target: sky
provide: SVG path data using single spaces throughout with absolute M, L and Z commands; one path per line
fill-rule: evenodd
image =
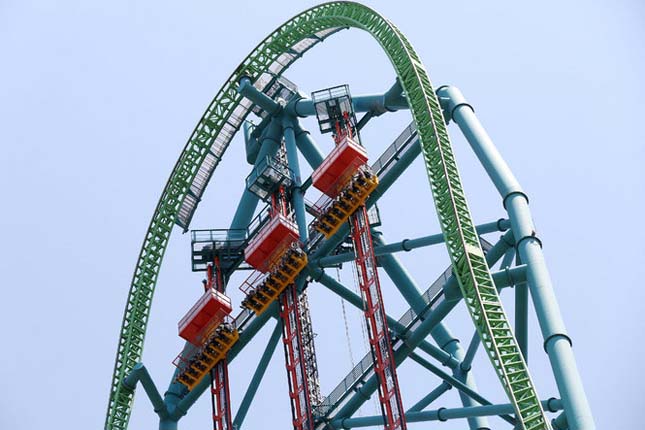
M 4 198 L 0 218 L 0 286 L 3 296 L 0 323 L 4 329 L 3 352 L 0 356 L 0 428 L 101 428 L 104 422 L 116 344 L 130 280 L 147 226 L 168 175 L 194 126 L 223 82 L 253 47 L 282 22 L 315 3 L 310 1 L 249 2 L 183 1 L 113 1 L 109 2 L 4 0 L 0 2 L 0 183 Z M 639 1 L 449 2 L 365 1 L 397 25 L 417 49 L 435 86 L 451 84 L 461 89 L 529 196 L 531 208 L 589 402 L 598 428 L 634 428 L 645 392 L 638 366 L 643 349 L 643 231 L 645 139 L 642 123 L 645 112 L 645 6 Z M 353 29 L 339 33 L 307 54 L 285 74 L 306 93 L 347 82 L 353 94 L 379 93 L 391 87 L 395 75 L 380 47 L 365 33 Z M 150 320 L 143 359 L 161 392 L 173 372 L 172 361 L 182 346 L 175 324 L 201 294 L 201 274 L 189 271 L 189 236 L 175 228 L 160 274 Z M 327 394 L 366 351 L 360 312 L 348 305 L 344 320 L 340 299 L 318 284 L 309 288 L 323 394 Z M 379 203 L 385 240 L 392 242 L 439 232 L 423 165 L 419 158 Z M 241 135 L 236 137 L 216 173 L 191 228 L 227 228 L 248 172 Z M 490 222 L 506 216 L 500 199 L 456 126 L 448 127 L 475 223 Z M 289 428 L 289 409 L 282 351 L 276 351 L 244 428 Z M 445 269 L 448 259 L 444 246 L 437 246 L 398 256 L 423 291 Z M 273 326 L 270 322 L 230 366 L 234 414 Z M 411 120 L 405 110 L 373 120 L 361 135 L 371 157 L 376 158 Z M 541 398 L 558 397 L 535 317 L 531 315 L 529 365 Z M 404 405 L 412 405 L 441 381 L 408 361 L 399 369 Z M 489 364 L 480 350 L 474 363 L 480 393 L 496 402 L 506 402 Z M 136 397 L 130 429 L 156 428 L 158 422 L 142 390 Z M 465 349 L 474 330 L 462 304 L 448 317 L 447 324 Z M 185 428 L 209 428 L 209 400 L 204 396 L 179 425 Z M 398 316 L 408 308 L 384 273 L 382 280 L 387 312 Z M 303 121 L 325 152 L 332 148 L 331 138 L 317 134 L 314 120 Z M 465 421 L 411 425 L 416 428 L 464 429 Z M 454 389 L 428 408 L 460 406 Z M 242 276 L 233 278 L 228 290 L 237 307 Z M 354 289 L 350 264 L 338 274 L 343 283 Z M 513 290 L 501 294 L 512 316 Z M 376 405 L 371 401 L 359 413 L 373 415 Z

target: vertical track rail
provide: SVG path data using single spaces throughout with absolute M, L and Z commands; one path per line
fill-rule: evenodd
M 299 307 L 299 300 L 295 284 L 290 284 L 280 297 L 281 308 L 280 313 L 283 329 L 283 340 L 287 373 L 288 373 L 289 393 L 291 403 L 293 426 L 294 430 L 313 430 L 313 420 L 309 386 L 306 376 L 306 360 L 302 340 L 302 331 Z
M 322 396 L 320 388 L 320 384 L 314 340 L 314 335 L 309 306 L 307 291 L 303 290 L 299 297 L 299 314 L 300 318 L 303 354 L 305 362 L 305 373 L 308 383 L 310 401 L 313 408 L 322 402 Z
M 382 297 L 367 212 L 365 206 L 361 206 L 350 218 L 351 228 L 351 234 L 355 249 L 356 257 L 355 263 L 364 304 L 364 311 L 368 329 L 369 341 L 374 360 L 374 367 L 379 383 L 379 398 L 383 416 L 385 430 L 406 429 L 406 424 L 396 370 Z
M 230 403 L 230 397 L 227 360 L 224 358 L 218 362 L 210 372 L 211 384 L 211 401 L 213 424 L 213 430 L 232 430 L 232 417 Z M 224 293 L 225 287 L 219 257 L 216 256 L 213 263 L 207 267 L 207 280 L 206 289 L 210 288 L 214 285 L 217 291 Z

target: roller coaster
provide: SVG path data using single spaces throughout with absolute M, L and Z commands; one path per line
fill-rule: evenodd
M 254 402 L 256 391 L 280 338 L 283 342 L 288 383 L 293 429 L 301 430 L 376 427 L 404 430 L 410 423 L 464 419 L 472 430 L 490 428 L 489 417 L 497 416 L 511 428 L 526 430 L 595 428 L 567 334 L 529 210 L 527 196 L 459 90 L 450 86 L 433 87 L 423 64 L 408 40 L 395 25 L 365 5 L 343 1 L 322 4 L 300 13 L 271 33 L 246 57 L 220 89 L 195 128 L 172 171 L 150 222 L 133 276 L 119 338 L 105 424 L 105 430 L 127 429 L 136 387 L 140 383 L 159 417 L 160 429 L 172 430 L 204 391 L 210 391 L 213 413 L 211 425 L 216 430 L 240 429 Z M 251 165 L 241 200 L 228 229 L 190 231 L 192 271 L 205 273 L 203 295 L 179 322 L 178 333 L 187 342 L 174 361 L 176 368 L 169 388 L 162 398 L 141 360 L 154 291 L 166 248 L 175 224 L 186 233 L 212 176 L 235 135 L 243 129 L 247 162 Z M 283 75 L 292 64 L 319 43 L 349 27 L 366 31 L 377 41 L 389 59 L 398 79 L 387 92 L 377 95 L 353 95 L 346 84 L 304 94 Z M 370 351 L 326 397 L 321 391 L 307 288 L 320 283 L 363 312 Z M 419 155 L 423 157 L 441 233 L 387 244 L 377 231 L 380 223 L 374 205 Z M 474 225 L 446 128 L 451 121 L 460 128 L 500 195 L 507 217 L 486 224 Z M 230 398 L 228 366 L 270 320 L 277 322 L 234 418 Z M 393 253 L 444 243 L 452 264 L 422 293 Z M 531 297 L 558 392 L 539 396 L 528 368 L 528 299 Z M 409 110 L 413 120 L 374 162 L 359 132 L 372 120 L 390 111 Z M 442 381 L 414 404 L 405 404 L 396 368 L 409 357 Z M 509 402 L 495 405 L 477 391 L 472 364 L 478 349 L 484 349 Z M 445 317 L 463 300 L 476 330 L 465 351 L 447 328 Z M 411 308 L 398 319 L 387 314 L 379 278 L 385 272 Z M 326 156 L 299 122 L 302 117 L 316 117 L 321 133 L 332 136 L 335 148 Z M 239 288 L 244 296 L 239 314 L 227 294 L 232 274 L 243 269 L 251 272 Z M 327 272 L 342 263 L 353 263 L 360 295 Z M 427 409 L 452 387 L 458 389 L 461 407 Z M 500 291 L 509 286 L 515 288 L 514 325 L 510 321 L 500 298 Z M 372 416 L 353 416 L 374 395 L 382 413 Z M 310 178 L 301 177 L 299 155 L 314 169 Z M 490 243 L 482 235 L 501 231 L 498 242 Z M 315 203 L 307 199 L 307 193 L 320 195 Z

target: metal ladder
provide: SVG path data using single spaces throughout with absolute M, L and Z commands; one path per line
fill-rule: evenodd
M 293 426 L 294 430 L 313 430 L 313 420 L 308 380 L 306 376 L 306 359 L 303 349 L 302 330 L 297 289 L 295 284 L 290 284 L 282 294 L 280 298 L 281 309 L 280 314 L 282 320 L 283 340 L 287 373 L 288 373 L 289 393 L 291 404 Z
M 406 424 L 391 343 L 381 292 L 367 211 L 365 206 L 361 206 L 350 218 L 351 228 L 351 234 L 355 248 L 356 258 L 355 262 L 364 305 L 364 310 L 369 336 L 369 341 L 375 365 L 374 369 L 379 381 L 379 396 L 384 422 L 384 430 L 407 429 Z
M 228 373 L 228 368 L 226 356 L 215 365 L 215 367 L 210 371 L 211 385 L 211 401 L 213 424 L 213 430 L 232 430 L 232 420 Z M 205 285 L 207 290 L 215 285 L 216 290 L 223 293 L 226 290 L 219 257 L 215 255 L 213 263 L 208 265 L 207 270 L 207 281 Z

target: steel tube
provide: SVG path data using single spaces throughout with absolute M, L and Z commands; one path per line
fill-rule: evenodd
M 141 363 L 137 363 L 129 374 L 124 379 L 123 384 L 130 389 L 134 391 L 136 387 L 137 382 L 141 382 L 144 389 L 153 406 L 154 410 L 162 420 L 168 417 L 168 410 L 146 367 Z
M 446 421 L 452 419 L 458 419 L 462 418 L 491 416 L 514 413 L 514 408 L 512 404 L 506 404 L 490 405 L 471 407 L 445 409 L 447 408 L 441 408 L 431 411 L 416 411 L 406 414 L 406 422 L 439 421 Z M 335 428 L 341 428 L 346 429 L 360 427 L 378 426 L 383 424 L 383 420 L 382 416 L 372 416 L 368 417 L 348 418 L 332 420 L 331 425 Z M 550 411 L 557 411 L 562 409 L 562 401 L 558 399 L 550 399 L 541 401 L 542 407 Z
M 296 142 L 298 148 L 311 168 L 314 170 L 324 161 L 324 155 L 316 143 L 311 137 L 309 131 L 302 128 L 297 118 L 293 118 L 295 128 Z
M 247 98 L 271 115 L 277 113 L 281 110 L 281 106 L 272 99 L 254 87 L 251 81 L 247 76 L 240 79 L 238 91 L 241 95 Z
M 301 187 L 302 183 L 301 178 L 296 140 L 293 121 L 289 118 L 283 117 L 282 122 L 287 156 L 289 167 L 293 174 L 294 185 L 292 195 L 292 200 L 299 232 L 300 240 L 305 243 L 308 237 L 308 229 L 306 217 L 306 212 L 304 198 L 304 193 Z
M 251 192 L 245 187 L 239 203 L 230 226 L 230 230 L 245 230 L 252 219 L 259 200 L 258 196 Z M 267 156 L 274 156 L 278 149 L 281 142 L 281 136 L 282 130 L 280 121 L 273 118 L 262 133 L 259 140 L 261 144 L 259 152 L 256 158 L 256 165 Z
M 544 347 L 548 355 L 567 416 L 569 425 L 572 430 L 595 430 L 595 424 L 577 367 L 571 345 L 571 340 L 566 331 L 556 299 L 550 277 L 545 264 L 540 241 L 536 236 L 528 205 L 528 199 L 506 163 L 459 90 L 453 87 L 440 87 L 437 92 L 444 109 L 460 128 L 502 197 L 511 221 L 511 228 L 516 239 L 516 247 L 522 262 L 528 266 L 527 273 L 528 285 L 544 340 Z
M 278 343 L 281 337 L 281 324 L 276 324 L 258 364 L 243 398 L 233 421 L 233 427 L 239 430 L 245 418 L 252 401 L 257 391 Z
M 403 109 L 408 109 L 408 104 L 406 99 L 401 95 L 395 96 L 391 95 L 386 98 L 386 94 L 374 94 L 372 95 L 361 95 L 352 97 L 352 102 L 355 112 L 368 112 L 370 111 L 380 113 L 391 111 L 391 112 Z M 313 100 L 307 97 L 303 97 L 287 105 L 286 109 L 288 113 L 300 117 L 316 116 Z
M 424 409 L 434 401 L 453 387 L 453 386 L 444 381 L 442 383 L 421 399 L 414 405 L 406 411 L 406 416 L 412 412 L 420 411 Z
M 518 345 L 526 363 L 528 363 L 528 304 L 529 294 L 526 282 L 522 282 L 515 285 L 515 334 L 518 344 Z M 518 264 L 521 264 L 518 258 Z
M 413 239 L 405 239 L 401 241 L 387 244 L 375 245 L 374 251 L 376 256 L 380 256 L 403 251 L 407 252 L 417 248 L 443 243 L 444 239 L 443 233 L 440 233 Z M 331 256 L 326 256 L 312 262 L 312 264 L 322 267 L 328 267 L 355 260 L 355 255 L 352 251 Z M 490 233 L 497 231 L 506 231 L 510 226 L 510 221 L 506 219 L 500 219 L 500 220 L 476 226 L 476 229 L 479 235 Z

